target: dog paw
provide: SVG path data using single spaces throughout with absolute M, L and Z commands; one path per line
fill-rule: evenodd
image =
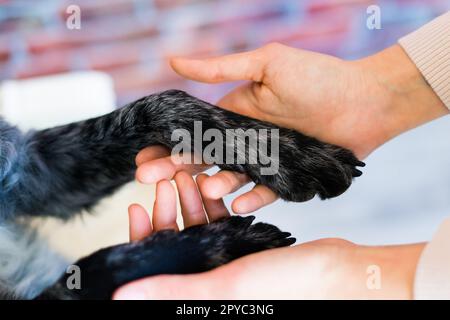
M 256 183 L 267 186 L 281 198 L 288 201 L 300 202 L 309 200 L 317 195 L 323 199 L 335 197 L 346 191 L 351 184 L 353 178 L 363 174 L 356 167 L 365 165 L 356 158 L 352 152 L 341 147 L 325 143 L 291 129 L 281 128 L 270 123 L 254 119 L 225 110 L 198 99 L 178 90 L 169 90 L 140 100 L 135 103 L 144 114 L 139 114 L 135 119 L 147 119 L 154 131 L 162 134 L 160 138 L 149 137 L 153 144 L 163 144 L 177 154 L 182 146 L 183 154 L 186 149 L 193 152 L 206 163 L 218 165 L 221 169 L 245 173 Z M 172 139 L 174 132 L 178 138 Z
M 287 201 L 299 202 L 308 201 L 318 194 L 321 200 L 338 196 L 347 190 L 351 185 L 353 178 L 360 176 L 362 172 L 355 167 L 366 165 L 357 159 L 351 151 L 337 146 L 321 142 L 313 138 L 308 137 L 290 129 L 279 129 L 280 137 L 279 152 L 276 158 L 272 158 L 276 163 L 276 169 L 270 174 L 265 174 L 261 169 L 265 167 L 260 164 L 252 165 L 246 164 L 241 166 L 229 165 L 219 165 L 222 169 L 235 170 L 245 173 L 257 184 L 261 184 L 267 186 L 281 198 Z
M 202 239 L 211 239 L 208 252 L 212 264 L 222 264 L 246 255 L 269 249 L 289 246 L 295 243 L 296 239 L 291 237 L 290 232 L 284 232 L 275 226 L 265 223 L 260 222 L 253 224 L 255 217 L 251 216 L 244 217 L 238 216 L 233 216 L 215 222 L 209 225 L 199 226 L 202 230 Z M 187 228 L 186 233 L 192 232 Z

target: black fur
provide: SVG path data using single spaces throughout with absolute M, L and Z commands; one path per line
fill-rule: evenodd
M 174 231 L 161 231 L 139 242 L 121 245 L 103 249 L 90 256 L 75 263 L 81 269 L 81 289 L 67 289 L 67 280 L 70 275 L 65 275 L 54 285 L 43 292 L 37 299 L 68 299 L 72 300 L 85 299 L 110 299 L 115 289 L 133 280 L 149 276 L 161 274 L 186 274 L 206 271 L 248 254 L 268 249 L 292 245 L 296 241 L 290 235 L 269 224 L 261 223 L 252 224 L 254 217 L 242 217 L 234 216 L 210 224 L 191 227 L 178 233 Z
M 274 125 L 245 117 L 216 107 L 180 91 L 172 90 L 142 98 L 112 113 L 93 119 L 23 135 L 19 130 L 3 121 L 0 122 L 0 218 L 6 220 L 35 215 L 54 216 L 65 219 L 82 209 L 89 209 L 100 200 L 133 179 L 136 167 L 134 161 L 136 155 L 142 148 L 157 144 L 173 147 L 177 142 L 170 139 L 174 129 L 185 129 L 193 135 L 194 121 L 202 121 L 203 130 L 216 128 L 223 132 L 227 129 L 276 129 Z M 316 140 L 289 129 L 279 128 L 279 171 L 274 175 L 260 175 L 261 164 L 219 164 L 220 168 L 246 173 L 254 182 L 268 186 L 283 199 L 290 201 L 307 201 L 317 194 L 323 199 L 338 196 L 350 186 L 352 178 L 362 174 L 354 167 L 364 165 L 348 150 Z M 154 251 L 148 248 L 154 246 L 152 239 L 141 243 L 110 249 L 80 262 L 103 260 L 106 252 L 116 257 L 116 252 L 145 248 L 142 255 L 155 255 Z M 194 231 L 187 231 L 179 236 L 163 233 L 154 237 L 171 240 L 174 246 L 167 245 L 168 250 L 177 250 L 178 242 L 186 235 L 195 235 Z M 212 241 L 220 236 L 203 232 L 215 227 L 200 227 L 193 230 L 199 230 L 205 241 Z M 198 249 L 199 237 L 194 237 L 196 241 L 187 239 L 185 243 L 192 243 L 191 251 Z M 128 263 L 139 263 L 132 259 L 118 264 L 127 269 L 133 269 Z M 206 268 L 207 261 L 198 260 L 198 269 Z M 178 266 L 177 272 L 186 272 L 194 270 Z M 258 249 L 242 248 L 242 252 L 252 252 Z M 153 269 L 146 269 L 145 274 L 154 274 Z M 229 257 L 227 261 L 241 255 L 237 253 Z M 253 146 L 246 150 L 247 157 L 252 150 Z M 171 254 L 160 250 L 161 255 Z M 116 277 L 115 270 L 109 276 Z M 108 263 L 99 265 L 109 268 Z M 169 266 L 160 270 L 171 270 Z M 199 251 L 199 259 L 203 257 Z M 125 260 L 127 255 L 121 255 Z M 100 285 L 111 286 L 106 283 Z

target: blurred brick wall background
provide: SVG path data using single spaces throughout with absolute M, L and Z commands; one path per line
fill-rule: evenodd
M 107 72 L 113 77 L 119 105 L 148 93 L 168 88 L 180 88 L 206 99 L 213 100 L 219 98 L 231 85 L 207 86 L 183 80 L 173 73 L 167 66 L 167 57 L 175 55 L 201 56 L 222 54 L 251 49 L 273 41 L 277 41 L 293 46 L 329 53 L 345 58 L 356 58 L 379 50 L 395 42 L 399 37 L 450 8 L 450 0 L 393 0 L 377 1 L 355 0 L 147 0 L 76 0 L 69 1 L 43 0 L 28 1 L 0 0 L 0 79 L 26 78 L 71 71 L 93 69 Z M 381 6 L 382 30 L 368 30 L 366 26 L 366 7 L 374 3 Z M 81 30 L 70 30 L 66 27 L 67 7 L 76 3 L 81 9 Z

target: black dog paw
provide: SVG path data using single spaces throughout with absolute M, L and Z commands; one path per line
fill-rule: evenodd
M 295 132 L 287 132 L 284 130 L 280 130 L 285 137 L 285 141 L 290 141 L 280 145 L 280 161 L 279 172 L 273 176 L 262 175 L 258 176 L 254 175 L 256 182 L 269 186 L 281 198 L 285 200 L 299 202 L 310 200 L 317 194 L 322 199 L 332 198 L 340 195 L 349 188 L 354 178 L 362 174 L 355 166 L 364 166 L 364 163 L 358 160 L 350 151 L 337 146 L 323 143 L 315 139 L 307 137 Z
M 43 292 L 37 299 L 110 299 L 114 291 L 122 285 L 131 281 L 145 277 L 161 274 L 186 274 L 207 271 L 245 255 L 268 249 L 288 246 L 294 243 L 295 239 L 291 238 L 289 233 L 280 231 L 277 227 L 263 223 L 252 224 L 254 217 L 245 217 L 233 216 L 205 225 L 194 226 L 179 232 L 167 230 L 158 232 L 141 241 L 102 249 L 91 255 L 80 260 L 75 265 L 80 269 L 80 288 L 68 289 L 67 283 L 72 274 L 65 275 L 55 284 Z
M 262 174 L 263 165 L 259 164 L 229 165 L 218 165 L 223 169 L 236 171 L 247 174 L 255 183 L 267 186 L 281 198 L 288 201 L 301 202 L 309 200 L 318 194 L 321 200 L 338 196 L 347 190 L 351 185 L 353 178 L 360 176 L 362 172 L 355 167 L 360 166 L 366 165 L 357 159 L 351 151 L 334 145 L 323 143 L 313 138 L 308 137 L 292 130 L 280 128 L 279 133 L 280 137 L 279 152 L 277 159 L 277 168 L 273 174 Z
M 354 177 L 358 177 L 363 173 L 355 167 L 364 166 L 364 162 L 359 161 L 351 151 L 304 135 L 294 130 L 278 127 L 272 124 L 243 116 L 217 107 L 177 90 L 170 90 L 141 100 L 139 103 L 147 107 L 147 113 L 153 116 L 156 112 L 155 104 L 160 107 L 158 112 L 162 114 L 160 124 L 155 126 L 158 132 L 163 132 L 164 138 L 157 141 L 172 149 L 179 141 L 171 141 L 171 136 L 174 131 L 181 128 L 190 134 L 195 140 L 195 123 L 201 123 L 203 133 L 211 129 L 222 134 L 222 144 L 221 157 L 235 161 L 217 161 L 213 154 L 206 161 L 217 165 L 222 169 L 246 173 L 255 183 L 267 186 L 281 198 L 288 201 L 300 202 L 309 200 L 318 194 L 322 199 L 335 197 L 341 194 L 349 188 Z M 205 159 L 204 151 L 210 143 L 209 139 L 196 145 L 190 141 L 190 149 Z M 240 137 L 228 140 L 229 132 L 242 133 Z M 245 144 L 244 148 L 237 147 L 239 142 Z M 146 118 L 140 114 L 139 118 Z M 272 150 L 274 145 L 279 146 Z M 198 146 L 202 147 L 200 151 Z
M 296 241 L 289 232 L 283 232 L 275 226 L 270 224 L 260 222 L 253 224 L 254 216 L 243 217 L 239 216 L 234 216 L 230 218 L 223 219 L 209 225 L 204 226 L 203 230 L 205 238 L 207 234 L 215 234 L 216 236 L 212 242 L 211 247 L 213 251 L 220 252 L 224 264 L 233 259 L 252 253 L 268 249 L 293 245 Z M 213 260 L 210 262 L 215 265 L 216 261 Z

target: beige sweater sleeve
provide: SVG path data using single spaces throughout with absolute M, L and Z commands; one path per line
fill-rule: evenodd
M 419 69 L 426 80 L 447 107 L 450 109 L 450 11 L 445 14 L 435 19 L 414 32 L 400 39 L 399 43 Z M 416 271 L 414 290 L 414 297 L 417 299 L 450 299 L 450 217 L 442 224 L 430 243 L 425 248 L 420 258 Z
M 408 55 L 413 61 L 429 84 L 447 107 L 450 109 L 450 11 L 435 19 L 414 32 L 400 39 L 399 43 L 404 49 Z
M 448 218 L 440 227 L 430 243 L 425 248 L 420 258 L 416 271 L 414 287 L 414 299 L 450 299 L 450 218 Z

